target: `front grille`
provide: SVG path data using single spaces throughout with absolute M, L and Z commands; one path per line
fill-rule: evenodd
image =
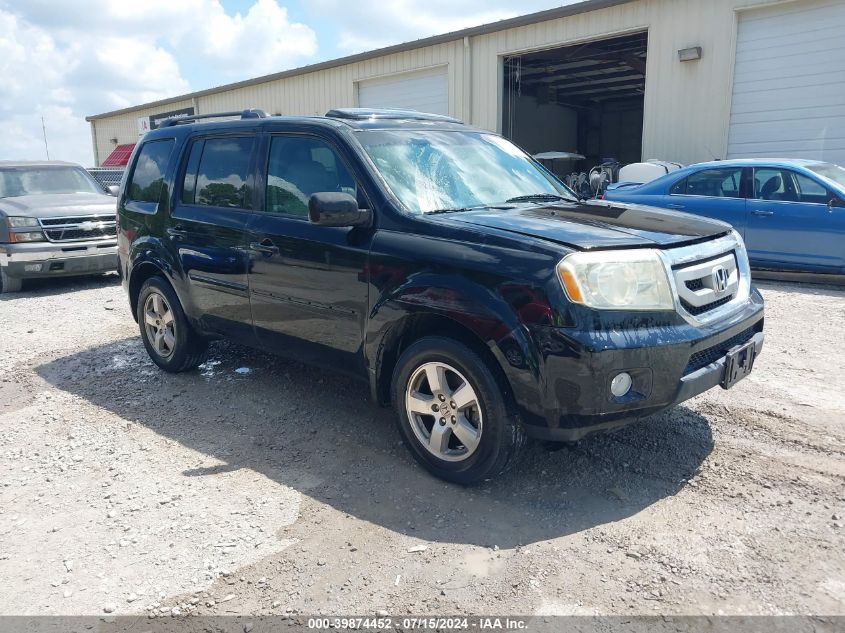
M 682 299 L 681 303 L 686 311 L 695 316 L 705 313 L 728 303 L 734 298 L 734 295 L 729 295 L 719 300 L 705 304 L 701 306 L 693 306 Z
M 687 288 L 694 291 L 702 289 L 704 286 L 702 279 L 695 279 L 693 280 L 689 280 L 685 282 Z
M 738 345 L 745 343 L 753 337 L 755 333 L 755 327 L 751 327 L 718 344 L 692 354 L 683 375 L 689 374 L 703 368 L 725 356 L 730 349 Z
M 727 304 L 735 298 L 740 285 L 740 273 L 734 249 L 720 251 L 714 255 L 672 266 L 672 272 L 681 305 L 689 315 L 700 316 Z
M 61 242 L 87 240 L 108 239 L 116 236 L 116 220 L 114 215 L 107 215 L 99 216 L 93 215 L 91 216 L 83 216 L 48 218 L 40 219 L 41 226 L 48 240 L 55 242 Z

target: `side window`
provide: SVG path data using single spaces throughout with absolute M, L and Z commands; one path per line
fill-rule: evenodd
M 318 192 L 344 192 L 356 197 L 357 193 L 356 183 L 337 154 L 327 143 L 315 138 L 274 136 L 271 140 L 268 165 L 265 211 L 306 217 L 308 212 L 308 200 L 311 195 Z
M 774 168 L 760 168 L 754 170 L 754 198 L 760 200 L 776 201 L 777 200 L 786 200 L 790 198 L 787 192 L 784 177 L 782 170 Z
M 141 149 L 135 164 L 127 189 L 127 199 L 138 202 L 155 203 L 159 202 L 169 158 L 175 143 L 175 139 L 163 139 L 145 143 Z
M 799 202 L 815 204 L 827 204 L 831 197 L 825 187 L 814 180 L 808 177 L 798 173 L 793 173 L 795 180 L 797 198 Z
M 687 179 L 687 194 L 712 197 L 728 197 L 737 198 L 741 197 L 740 193 L 742 173 L 741 167 L 736 169 L 706 169 L 690 175 Z
M 686 178 L 679 181 L 672 186 L 669 192 L 670 195 L 681 195 L 686 194 L 687 186 L 687 180 Z
M 195 142 L 192 147 L 189 164 L 195 156 L 195 152 L 201 152 L 198 162 L 195 181 L 186 173 L 182 196 L 183 202 L 187 196 L 196 205 L 247 209 L 251 208 L 251 190 L 248 183 L 249 169 L 254 141 L 253 137 L 228 137 L 226 138 L 210 138 L 201 143 Z M 203 149 L 196 149 L 201 144 Z

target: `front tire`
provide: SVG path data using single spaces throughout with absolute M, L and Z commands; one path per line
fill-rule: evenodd
M 22 279 L 18 277 L 13 277 L 8 275 L 4 267 L 0 267 L 0 294 L 19 292 L 22 286 Z
M 208 343 L 190 325 L 174 290 L 166 280 L 156 275 L 143 283 L 136 306 L 136 313 L 142 340 L 151 359 L 163 370 L 173 373 L 184 372 L 195 368 L 206 359 Z
M 504 390 L 482 358 L 468 347 L 452 339 L 440 337 L 426 337 L 412 344 L 399 358 L 394 372 L 391 392 L 398 426 L 404 442 L 418 462 L 437 477 L 460 484 L 470 484 L 498 475 L 514 463 L 525 439 L 512 399 Z

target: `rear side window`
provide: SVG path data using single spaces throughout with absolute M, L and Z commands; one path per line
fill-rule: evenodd
M 742 168 L 730 169 L 712 169 L 704 170 L 694 173 L 678 183 L 670 190 L 670 194 L 677 195 L 681 194 L 714 197 L 725 197 L 738 198 L 742 197 L 740 192 L 741 186 Z
M 219 207 L 246 209 L 251 209 L 252 195 L 249 180 L 249 171 L 254 141 L 253 137 L 226 137 L 195 141 L 192 146 L 183 183 L 181 198 L 183 203 Z
M 145 143 L 142 147 L 136 161 L 130 181 L 127 187 L 127 199 L 138 202 L 158 203 L 160 198 L 169 159 L 175 143 L 175 139 L 163 139 Z
M 758 168 L 754 170 L 754 198 L 759 200 L 776 201 L 788 200 L 793 197 L 787 189 L 783 171 L 775 168 Z

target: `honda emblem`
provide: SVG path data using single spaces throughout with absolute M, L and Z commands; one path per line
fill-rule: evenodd
M 723 266 L 719 265 L 714 267 L 712 271 L 713 288 L 717 294 L 723 294 L 727 289 L 729 281 L 729 275 L 727 269 Z

